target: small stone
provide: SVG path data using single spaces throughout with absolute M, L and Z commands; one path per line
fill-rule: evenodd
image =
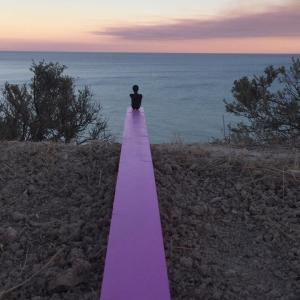
M 57 291 L 66 290 L 77 285 L 81 282 L 80 277 L 77 273 L 73 268 L 70 268 L 65 271 L 59 274 L 58 275 L 55 279 L 51 280 L 49 283 L 48 289 L 51 291 Z
M 212 199 L 211 199 L 210 203 L 212 204 L 217 203 L 222 201 L 222 197 L 216 197 Z
M 271 298 L 269 299 L 276 299 L 282 296 L 282 295 L 278 289 L 274 289 L 267 295 Z
M 35 296 L 31 299 L 34 300 L 43 300 L 43 297 L 39 296 Z
M 172 174 L 173 172 L 171 165 L 167 164 L 166 163 L 165 168 L 166 174 Z
M 270 290 L 269 286 L 265 284 L 259 284 L 257 287 L 257 289 L 265 294 L 269 292 Z
M 208 232 L 212 232 L 213 230 L 213 228 L 211 224 L 210 223 L 206 223 L 204 226 L 205 230 Z
M 17 250 L 15 254 L 16 257 L 22 257 L 24 254 L 24 250 L 22 249 L 18 250 Z
M 10 245 L 10 249 L 15 253 L 19 250 L 20 246 L 20 244 L 18 243 L 11 243 Z
M 228 270 L 224 273 L 228 276 L 235 276 L 237 272 L 233 269 L 230 269 Z
M 30 184 L 32 185 L 29 185 L 27 189 L 27 193 L 28 195 L 32 195 L 36 190 L 37 189 L 33 186 L 35 185 Z
M 33 273 L 35 273 L 39 271 L 41 267 L 40 264 L 34 264 L 32 268 Z
M 80 241 L 82 237 L 81 234 L 81 226 L 82 226 L 81 222 L 76 222 L 78 223 L 74 223 L 69 226 L 68 227 L 69 232 L 70 236 L 70 239 L 74 241 Z
M 195 206 L 194 211 L 195 214 L 199 216 L 202 216 L 206 214 L 208 210 L 206 205 L 205 204 L 202 204 Z
M 238 191 L 239 191 L 243 189 L 243 185 L 239 183 L 238 182 L 235 186 Z
M 191 165 L 190 168 L 191 171 L 194 171 L 198 169 L 198 164 L 195 163 Z
M 241 291 L 243 289 L 239 286 L 235 285 L 234 284 L 231 288 L 233 292 L 234 292 L 238 295 Z
M 223 204 L 221 206 L 221 210 L 222 210 L 224 214 L 226 214 L 230 212 L 230 208 Z
M 77 258 L 73 261 L 72 266 L 77 273 L 79 274 L 83 274 L 91 269 L 91 265 L 90 264 L 87 260 L 79 258 Z
M 263 239 L 265 242 L 272 242 L 274 238 L 273 234 L 270 232 L 266 232 L 265 234 L 264 232 Z
M 86 281 L 86 275 L 89 270 L 90 270 L 91 266 L 89 262 L 83 259 L 77 258 L 72 263 L 72 267 L 60 273 L 52 280 L 49 283 L 48 289 L 51 291 L 63 291 L 76 286 Z
M 206 265 L 202 265 L 200 268 L 200 272 L 202 275 L 203 276 L 208 276 L 209 272 L 209 267 Z
M 298 260 L 300 256 L 300 249 L 296 248 L 292 248 L 289 252 L 289 257 L 293 260 Z
M 50 299 L 51 300 L 61 300 L 62 298 L 56 293 L 52 295 Z
M 73 248 L 70 253 L 71 259 L 72 260 L 78 259 L 79 258 L 83 258 L 84 256 L 83 252 L 81 248 Z
M 180 260 L 181 265 L 185 266 L 183 267 L 191 268 L 193 266 L 193 262 L 192 258 L 188 257 L 182 257 Z
M 6 230 L 5 235 L 6 240 L 9 242 L 13 242 L 17 239 L 18 233 L 14 228 L 10 227 L 9 226 Z
M 216 299 L 221 299 L 222 297 L 222 292 L 220 291 L 215 291 L 213 295 L 213 299 L 218 300 Z
M 23 214 L 19 212 L 13 212 L 12 215 L 12 219 L 16 222 L 18 222 L 26 219 L 26 215 Z

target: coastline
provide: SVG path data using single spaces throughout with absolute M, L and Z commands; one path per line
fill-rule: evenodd
M 164 237 L 172 299 L 278 299 L 297 299 L 300 289 L 297 278 L 300 242 L 298 217 L 300 213 L 299 185 L 300 177 L 300 150 L 255 149 L 251 150 L 232 148 L 227 146 L 174 143 L 170 144 L 152 145 L 152 151 Z M 119 159 L 120 145 L 97 142 L 80 146 L 46 143 L 1 142 L 0 147 L 1 154 L 0 161 L 0 293 L 21 283 L 34 274 L 31 280 L 11 293 L 7 294 L 3 299 L 32 299 L 36 300 L 57 299 L 96 299 L 100 287 Z M 46 264 L 54 257 L 50 265 Z

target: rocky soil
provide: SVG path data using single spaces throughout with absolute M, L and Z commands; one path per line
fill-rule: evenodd
M 268 151 L 247 151 L 214 146 L 188 146 L 178 145 L 163 145 L 154 147 L 153 155 L 160 205 L 166 252 L 173 299 L 227 299 L 296 300 L 300 298 L 300 152 L 288 150 Z
M 85 146 L 72 146 L 48 144 L 14 143 L 0 143 L 0 150 L 0 299 L 38 300 L 83 299 L 97 299 L 102 276 L 107 239 L 109 228 L 120 149 L 119 145 L 101 144 L 93 144 Z
M 300 298 L 300 156 L 296 150 L 250 151 L 225 147 L 174 144 L 170 145 L 156 145 L 152 147 L 164 235 L 172 299 L 279 299 L 295 300 Z M 0 143 L 0 299 L 66 300 L 94 300 L 98 298 L 102 275 L 118 165 L 120 144 L 96 143 L 80 146 L 45 143 Z

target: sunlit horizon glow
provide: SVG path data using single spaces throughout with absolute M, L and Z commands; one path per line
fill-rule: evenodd
M 154 0 L 150 2 L 133 0 L 124 1 L 118 0 L 112 0 L 108 3 L 96 0 L 79 1 L 63 0 L 27 0 L 25 4 L 17 0 L 12 0 L 2 5 L 2 14 L 0 20 L 0 51 L 54 51 L 77 52 L 144 52 L 189 53 L 291 53 L 296 54 L 300 53 L 300 0 L 252 0 L 250 5 L 247 0 L 241 5 L 238 0 L 213 0 L 207 1 L 183 0 Z

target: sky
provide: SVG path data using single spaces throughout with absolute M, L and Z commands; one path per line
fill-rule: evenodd
M 0 0 L 1 7 L 0 16 L 0 51 L 73 51 L 96 52 L 135 52 L 214 53 L 300 53 L 300 0 L 166 0 L 63 0 Z

